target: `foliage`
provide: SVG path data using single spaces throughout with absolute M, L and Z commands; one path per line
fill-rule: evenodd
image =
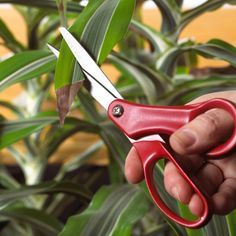
M 207 226 L 198 230 L 188 230 L 164 218 L 150 200 L 143 184 L 135 186 L 127 184 L 123 172 L 125 158 L 130 146 L 128 140 L 107 119 L 103 112 L 84 89 L 79 90 L 83 77 L 72 55 L 56 30 L 61 25 L 65 26 L 81 40 L 99 64 L 108 63 L 119 71 L 120 75 L 116 82 L 116 87 L 126 99 L 149 104 L 182 104 L 204 93 L 236 87 L 235 72 L 236 48 L 222 39 L 212 39 L 205 43 L 199 43 L 189 39 L 180 41 L 180 34 L 184 28 L 203 13 L 216 10 L 226 3 L 236 5 L 236 0 L 209 0 L 195 8 L 188 10 L 182 8 L 183 0 L 153 0 L 162 17 L 161 27 L 158 31 L 142 23 L 141 12 L 143 1 L 125 0 L 90 0 L 85 8 L 80 1 L 48 0 L 41 1 L 37 0 L 0 0 L 0 3 L 11 3 L 23 17 L 27 26 L 27 45 L 22 45 L 0 17 L 0 35 L 4 44 L 13 54 L 9 59 L 1 58 L 0 67 L 0 89 L 2 93 L 7 93 L 6 89 L 15 84 L 21 84 L 24 103 L 20 104 L 0 100 L 0 106 L 12 112 L 13 120 L 1 113 L 0 126 L 0 147 L 6 149 L 15 160 L 23 176 L 21 179 L 14 177 L 5 164 L 1 165 L 0 175 L 1 187 L 0 200 L 1 204 L 0 215 L 0 235 L 95 235 L 132 235 L 165 235 L 235 235 L 236 212 L 224 217 L 215 216 Z M 71 140 L 73 134 L 93 134 L 97 138 L 82 153 L 74 154 L 73 158 L 52 167 L 56 174 L 48 176 L 53 157 L 64 141 Z M 161 164 L 154 176 L 159 180 L 158 186 L 166 202 L 174 209 L 189 218 L 188 212 L 167 194 L 160 182 L 163 174 Z M 225 68 L 208 68 L 204 70 L 196 67 L 196 55 L 228 62 L 229 66 Z M 106 146 L 109 163 L 106 167 L 93 167 L 87 163 L 90 158 Z M 46 42 L 61 50 L 58 59 L 46 48 Z M 61 121 L 65 121 L 63 126 L 59 126 L 59 119 L 55 111 L 57 102 Z M 52 85 L 56 88 L 57 99 L 51 91 Z M 73 211 L 68 213 L 67 209 L 72 207 Z M 71 114 L 65 119 L 70 108 Z M 116 44 L 118 50 L 112 50 Z

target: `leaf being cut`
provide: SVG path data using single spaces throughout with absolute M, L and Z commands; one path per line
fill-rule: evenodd
M 133 186 L 128 185 L 124 185 L 119 187 L 117 186 L 102 187 L 96 194 L 93 199 L 89 207 L 83 212 L 81 214 L 70 217 L 61 233 L 58 235 L 63 236 L 74 236 L 81 235 L 79 236 L 93 235 L 96 231 L 96 236 L 106 236 L 110 235 L 115 236 L 130 236 L 132 232 L 132 227 L 145 213 L 148 209 L 148 201 L 144 194 L 145 193 Z
M 89 1 L 89 3 L 69 30 L 79 39 L 80 38 L 83 45 L 91 54 L 97 62 L 102 63 L 114 46 L 125 34 L 130 23 L 135 2 L 134 0 L 127 1 L 125 0 L 99 0 L 97 1 Z M 65 116 L 69 109 L 74 96 L 77 92 L 81 84 L 83 77 L 81 71 L 68 47 L 63 40 L 61 47 L 55 75 L 55 88 L 57 92 L 58 106 L 59 113 L 61 113 L 61 121 L 63 122 Z

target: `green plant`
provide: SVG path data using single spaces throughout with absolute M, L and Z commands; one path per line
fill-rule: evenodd
M 180 43 L 179 36 L 184 27 L 204 12 L 220 8 L 224 3 L 236 4 L 235 0 L 210 0 L 196 8 L 183 12 L 181 0 L 152 0 L 159 9 L 163 20 L 159 31 L 143 24 L 140 15 L 143 1 L 125 0 L 90 0 L 85 8 L 77 1 L 49 0 L 41 1 L 37 0 L 9 1 L 0 0 L 0 3 L 12 3 L 23 16 L 28 27 L 28 43 L 27 47 L 17 41 L 2 19 L 0 19 L 0 35 L 3 39 L 4 46 L 9 48 L 15 55 L 0 62 L 0 88 L 2 93 L 10 86 L 19 82 L 25 95 L 25 104 L 21 106 L 1 100 L 0 105 L 8 109 L 16 116 L 16 120 L 9 120 L 1 113 L 0 128 L 0 147 L 8 150 L 15 159 L 24 177 L 23 181 L 14 178 L 5 166 L 1 165 L 0 225 L 1 235 L 93 235 L 157 235 L 167 233 L 175 235 L 235 235 L 236 212 L 224 217 L 215 216 L 207 226 L 198 230 L 187 230 L 162 217 L 149 198 L 144 185 L 133 186 L 126 183 L 123 172 L 124 161 L 130 145 L 126 139 L 107 119 L 103 111 L 97 107 L 92 98 L 81 88 L 83 78 L 68 48 L 56 31 L 59 25 L 66 26 L 73 22 L 69 29 L 80 39 L 101 65 L 105 60 L 120 71 L 121 75 L 116 82 L 116 86 L 125 98 L 141 103 L 158 104 L 182 104 L 201 94 L 222 89 L 234 88 L 236 84 L 235 75 L 236 48 L 222 40 L 214 39 L 202 44 L 189 40 Z M 44 180 L 50 160 L 60 145 L 74 134 L 82 132 L 91 133 L 99 137 L 90 147 L 69 161 L 60 165 L 56 170 L 57 174 L 48 181 Z M 195 69 L 196 54 L 209 58 L 217 58 L 228 62 L 230 66 L 226 68 L 202 70 Z M 94 168 L 92 172 L 85 162 L 95 153 L 106 145 L 110 164 L 104 168 Z M 186 216 L 191 217 L 186 210 L 164 192 L 164 189 L 159 180 L 158 186 L 166 201 L 172 208 Z M 45 104 L 56 104 L 55 98 L 50 91 L 51 85 L 55 85 L 60 121 L 65 124 L 60 126 L 58 116 L 55 110 L 45 110 Z M 47 42 L 61 49 L 58 61 L 46 47 Z M 68 216 L 66 209 L 70 204 L 74 207 L 73 215 L 64 223 Z M 156 176 L 160 181 L 162 174 L 162 166 L 158 165 Z M 111 49 L 117 44 L 119 48 L 118 52 Z M 73 115 L 65 117 L 70 108 Z M 147 41 L 151 50 L 145 47 Z M 95 188 L 99 190 L 94 194 Z

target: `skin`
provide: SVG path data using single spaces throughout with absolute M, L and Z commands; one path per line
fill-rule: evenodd
M 175 152 L 186 158 L 189 164 L 191 172 L 198 178 L 201 185 L 208 193 L 211 197 L 213 204 L 213 210 L 214 214 L 225 215 L 229 213 L 236 208 L 236 153 L 224 156 L 224 159 L 212 160 L 207 159 L 199 154 L 204 150 L 206 151 L 214 147 L 221 142 L 223 142 L 230 136 L 234 126 L 235 125 L 229 113 L 220 109 L 213 109 L 195 118 L 194 120 L 182 127 L 170 136 L 170 145 Z M 164 184 L 168 193 L 175 198 L 188 206 L 191 212 L 196 215 L 201 216 L 203 210 L 203 205 L 199 197 L 194 193 L 189 185 L 185 181 L 171 162 L 167 162 L 164 172 Z M 136 150 L 132 148 L 127 157 L 125 167 L 125 172 L 127 180 L 131 183 L 137 183 L 143 180 L 143 169 Z M 208 100 L 214 98 L 224 98 L 233 102 L 236 103 L 236 91 L 228 91 L 226 92 L 221 92 L 204 95 L 193 101 L 190 103 L 195 103 Z

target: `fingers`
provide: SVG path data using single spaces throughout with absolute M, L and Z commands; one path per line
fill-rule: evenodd
M 236 208 L 236 200 L 235 202 L 236 194 L 236 179 L 232 178 L 228 178 L 230 179 L 227 179 L 221 184 L 217 193 L 212 196 L 214 206 L 214 210 L 215 214 L 224 215 L 228 214 L 229 213 Z
M 164 174 L 164 181 L 165 187 L 168 193 L 181 202 L 188 205 L 191 212 L 195 215 L 201 216 L 204 210 L 203 204 L 199 196 L 195 194 L 190 186 L 180 174 L 172 162 L 168 162 L 165 169 Z M 224 179 L 223 175 L 218 167 L 210 163 L 208 163 L 201 168 L 196 174 L 196 176 L 204 190 L 210 195 L 214 194 L 218 189 L 218 188 L 222 183 Z
M 212 109 L 207 112 L 196 117 L 194 120 L 182 127 L 173 134 L 171 135 L 170 139 L 170 143 L 173 149 L 178 153 L 182 155 L 191 154 L 199 154 L 205 152 L 214 147 L 218 144 L 224 141 L 229 137 L 233 129 L 234 125 L 233 119 L 229 113 L 223 110 L 219 109 Z
M 125 166 L 125 173 L 127 180 L 131 183 L 137 183 L 143 180 L 144 176 L 143 172 L 143 168 L 141 162 L 137 153 L 135 149 L 136 148 L 131 148 L 131 149 L 128 155 L 127 156 Z

